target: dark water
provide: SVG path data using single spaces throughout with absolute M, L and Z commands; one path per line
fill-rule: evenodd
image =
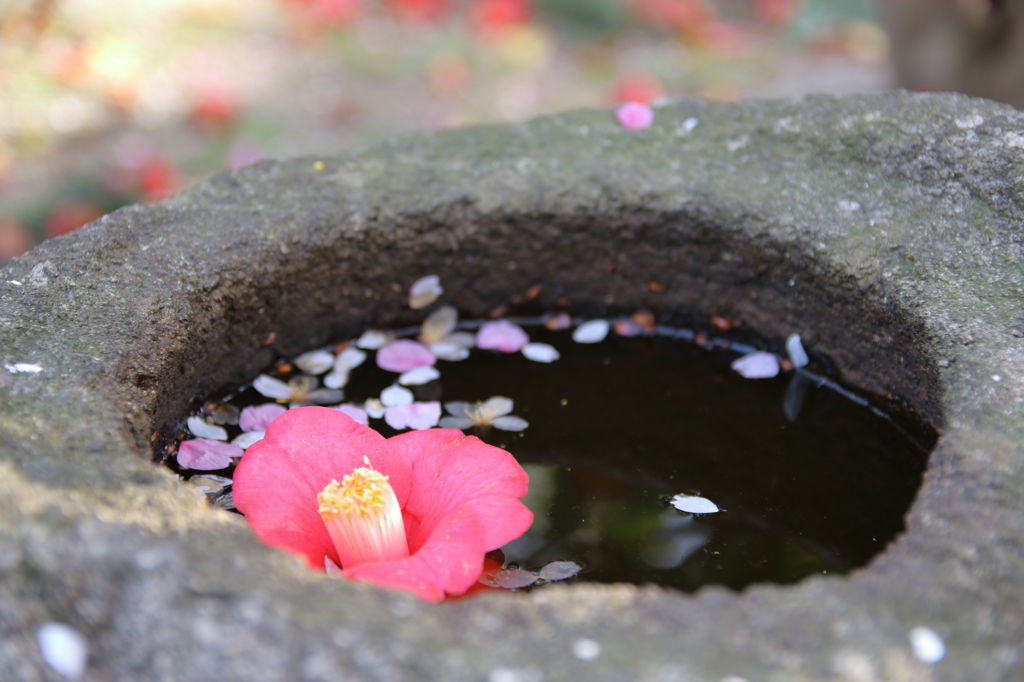
M 737 355 L 664 338 L 610 338 L 597 345 L 572 343 L 569 333 L 530 329 L 531 339 L 556 345 L 563 357 L 550 365 L 531 362 L 519 354 L 503 355 L 475 349 L 467 361 L 438 363 L 442 379 L 413 389 L 418 400 L 483 400 L 498 394 L 515 400 L 514 414 L 531 422 L 521 435 L 494 430 L 470 432 L 513 453 L 530 473 L 531 489 L 526 502 L 538 517 L 530 532 L 503 549 L 510 564 L 533 570 L 552 560 L 569 559 L 585 566 L 578 580 L 659 584 L 688 591 L 713 583 L 739 589 L 756 582 L 790 583 L 815 573 L 842 573 L 865 564 L 903 529 L 903 517 L 915 497 L 934 435 L 921 425 L 915 445 L 892 423 L 825 388 L 810 388 L 798 417 L 789 422 L 782 405 L 791 375 L 767 380 L 745 380 L 728 367 Z M 378 394 L 395 376 L 373 367 L 372 357 L 352 374 L 345 398 L 354 403 Z M 677 493 L 699 494 L 714 501 L 723 511 L 703 516 L 685 515 L 668 506 L 666 499 Z M 370 423 L 387 435 L 394 433 L 379 419 Z

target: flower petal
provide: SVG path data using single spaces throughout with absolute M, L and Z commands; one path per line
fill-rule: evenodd
M 262 440 L 265 435 L 265 430 L 252 430 L 250 431 L 246 431 L 233 439 L 232 443 L 236 445 L 242 450 L 244 451 L 260 440 Z
M 273 421 L 287 410 L 284 406 L 274 403 L 268 403 L 262 405 L 245 407 L 242 411 L 239 420 L 239 426 L 244 431 L 266 430 Z
M 303 407 L 290 410 L 272 423 L 264 439 L 247 449 L 235 471 L 233 486 L 235 505 L 246 517 L 254 531 L 265 543 L 303 555 L 312 569 L 323 570 L 325 555 L 336 563 L 340 561 L 318 509 L 317 495 L 331 482 L 365 465 L 362 457 L 368 457 L 373 468 L 388 476 L 400 504 L 407 502 L 412 484 L 412 471 L 407 455 L 376 432 L 335 409 L 320 407 Z
M 637 102 L 627 102 L 616 109 L 615 116 L 623 127 L 631 130 L 644 129 L 648 127 L 653 123 L 654 117 L 654 111 L 649 105 Z
M 527 421 L 519 417 L 510 415 L 498 417 L 491 421 L 491 425 L 495 428 L 500 430 L 517 432 L 528 428 L 529 424 Z
M 356 368 L 365 361 L 367 354 L 358 348 L 348 347 L 338 355 L 334 363 L 334 369 L 339 370 L 343 368 L 349 370 Z
M 202 438 L 182 441 L 177 454 L 177 463 L 182 469 L 203 470 L 217 470 L 225 468 L 231 464 L 233 458 L 242 456 L 243 452 L 238 445 Z
M 604 340 L 608 333 L 610 328 L 609 321 L 602 319 L 596 319 L 585 322 L 575 329 L 572 335 L 573 340 L 579 343 L 597 343 Z
M 561 354 L 552 346 L 544 343 L 527 343 L 521 350 L 522 354 L 528 359 L 536 362 L 549 363 L 559 359 Z
M 210 439 L 220 441 L 226 441 L 228 437 L 225 429 L 219 426 L 208 424 L 202 417 L 192 416 L 187 419 L 187 425 L 192 434 L 199 438 Z
M 672 506 L 681 511 L 693 514 L 700 514 L 715 513 L 720 511 L 719 507 L 714 503 L 706 498 L 682 494 L 678 494 L 673 497 L 671 501 Z
M 468 417 L 469 411 L 473 409 L 473 404 L 468 402 L 460 401 L 451 401 L 444 404 L 445 409 L 452 415 L 456 417 Z
M 476 422 L 466 417 L 457 417 L 447 416 L 440 419 L 439 424 L 441 428 L 462 430 L 470 428 L 474 426 Z
M 414 397 L 411 391 L 398 385 L 392 385 L 382 391 L 380 398 L 381 404 L 386 407 L 393 407 L 409 405 L 414 401 Z
M 377 330 L 369 330 L 365 332 L 356 340 L 354 345 L 362 349 L 372 350 L 381 348 L 393 339 L 389 333 Z
M 379 349 L 376 358 L 377 365 L 383 370 L 401 373 L 422 366 L 435 364 L 436 358 L 426 346 L 417 342 L 406 339 L 398 339 Z
M 485 422 L 491 422 L 494 418 L 511 413 L 514 408 L 514 403 L 512 399 L 502 396 L 494 396 L 485 401 L 480 407 L 479 412 Z
M 403 373 L 399 376 L 398 383 L 407 386 L 423 385 L 440 377 L 440 372 L 432 366 L 427 365 L 415 368 Z
M 347 384 L 350 377 L 350 368 L 334 368 L 323 377 L 324 386 L 329 389 L 343 389 Z
M 335 357 L 333 353 L 322 349 L 312 351 L 302 354 L 294 359 L 293 363 L 297 366 L 304 372 L 311 375 L 319 375 L 324 373 L 331 369 L 335 362 Z
M 416 402 L 406 405 L 388 407 L 385 413 L 385 420 L 388 425 L 397 430 L 408 428 L 416 430 L 428 429 L 438 424 L 441 412 L 440 402 L 433 401 L 431 402 Z
M 809 361 L 807 354 L 802 344 L 800 335 L 796 334 L 792 334 L 787 338 L 786 345 L 787 353 L 794 367 L 799 368 L 807 365 Z
M 358 406 L 350 404 L 342 404 L 333 408 L 349 416 L 358 423 L 364 425 L 368 425 L 368 414 L 366 410 Z
M 275 399 L 289 399 L 291 395 L 292 391 L 291 387 L 284 381 L 262 374 L 253 381 L 253 388 L 261 394 L 267 397 Z
M 413 309 L 420 309 L 430 305 L 443 293 L 443 289 L 440 285 L 439 277 L 436 275 L 428 275 L 418 280 L 410 287 L 409 296 L 409 306 Z
M 376 419 L 383 417 L 386 411 L 386 408 L 380 400 L 376 398 L 368 398 L 365 402 L 363 406 L 369 417 Z
M 750 379 L 771 378 L 778 375 L 780 368 L 778 359 L 773 353 L 758 351 L 743 356 L 732 363 L 730 367 L 742 376 Z
M 434 312 L 425 319 L 421 329 L 420 338 L 421 342 L 428 346 L 441 341 L 455 330 L 458 318 L 457 310 L 451 306 L 443 306 Z
M 325 405 L 338 402 L 344 398 L 343 391 L 335 389 L 324 388 L 311 391 L 306 396 L 304 403 L 313 404 Z
M 529 337 L 522 328 L 506 320 L 501 319 L 488 322 L 482 325 L 476 334 L 476 344 L 478 348 L 510 353 L 518 351 L 529 342 Z
M 443 342 L 441 343 L 433 344 L 430 348 L 431 351 L 438 359 L 448 361 L 460 361 L 469 357 L 469 350 L 466 348 L 453 343 Z

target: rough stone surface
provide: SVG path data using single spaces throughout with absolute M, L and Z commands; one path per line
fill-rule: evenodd
M 609 111 L 580 111 L 515 125 L 472 128 L 403 139 L 349 157 L 268 162 L 220 176 L 163 204 L 125 208 L 72 235 L 49 242 L 0 271 L 0 362 L 38 364 L 40 373 L 0 373 L 0 680 L 56 680 L 41 660 L 34 633 L 43 621 L 67 622 L 90 640 L 88 680 L 633 680 L 637 681 L 968 680 L 1024 680 L 1024 340 L 1021 221 L 1024 216 L 1024 115 L 1008 107 L 958 96 L 896 94 L 719 104 L 685 99 L 658 109 L 654 125 L 646 131 L 624 131 Z M 652 587 L 556 584 L 524 597 L 502 595 L 431 606 L 399 593 L 313 576 L 297 560 L 261 545 L 238 518 L 212 509 L 152 462 L 151 441 L 159 445 L 206 390 L 250 377 L 276 353 L 294 353 L 366 324 L 402 322 L 407 285 L 431 272 L 467 295 L 461 305 L 476 312 L 538 282 L 548 298 L 565 295 L 590 313 L 645 304 L 694 320 L 737 315 L 773 339 L 798 329 L 808 347 L 830 358 L 851 383 L 905 400 L 942 432 L 905 533 L 866 569 L 846 578 L 814 578 L 792 587 L 757 586 L 738 594 L 712 587 L 690 596 Z M 934 666 L 915 660 L 907 635 L 914 626 L 932 627 L 946 643 L 946 657 Z M 654 278 L 666 289 L 645 293 L 640 285 Z

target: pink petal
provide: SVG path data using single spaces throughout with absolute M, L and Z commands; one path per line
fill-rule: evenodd
M 516 352 L 529 342 L 529 337 L 521 327 L 505 320 L 497 320 L 488 322 L 481 326 L 476 335 L 476 346 L 482 349 L 489 349 L 509 353 Z
M 182 469 L 203 470 L 217 470 L 222 469 L 230 465 L 233 457 L 241 457 L 243 452 L 238 445 L 204 438 L 182 441 L 177 454 L 177 463 Z
M 778 358 L 774 354 L 762 351 L 758 351 L 743 356 L 732 363 L 730 367 L 746 378 L 752 379 L 769 378 L 777 376 L 780 370 Z
M 274 403 L 268 403 L 262 405 L 246 407 L 241 412 L 239 419 L 239 426 L 244 431 L 265 431 L 273 421 L 287 410 L 284 406 Z
M 651 107 L 646 104 L 635 102 L 627 102 L 619 107 L 616 111 L 616 116 L 620 123 L 627 129 L 635 130 L 647 128 L 653 123 L 654 117 L 654 113 Z
M 436 358 L 427 347 L 420 343 L 405 339 L 398 339 L 377 350 L 376 361 L 378 366 L 387 371 L 402 373 L 421 366 L 432 365 L 436 364 Z
M 303 555 L 312 569 L 323 570 L 325 555 L 339 565 L 340 560 L 318 511 L 317 495 L 333 480 L 338 480 L 355 469 L 364 466 L 363 457 L 368 457 L 374 469 L 387 475 L 401 506 L 407 501 L 412 484 L 411 466 L 405 454 L 375 431 L 357 423 L 349 416 L 335 409 L 311 406 L 289 410 L 274 421 L 267 430 L 265 438 L 248 448 L 235 471 L 233 482 L 234 501 L 257 535 L 268 544 Z
M 408 405 L 395 406 L 387 408 L 384 417 L 387 424 L 398 431 L 407 428 L 417 430 L 428 429 L 437 425 L 441 414 L 441 406 L 438 401 L 431 402 L 415 402 Z
M 362 408 L 355 405 L 343 404 L 333 408 L 347 415 L 359 424 L 368 425 L 368 415 L 365 409 Z

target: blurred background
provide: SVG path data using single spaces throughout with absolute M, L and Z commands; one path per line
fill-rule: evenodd
M 482 122 L 517 121 L 548 112 L 689 94 L 719 100 L 819 92 L 865 92 L 901 86 L 921 90 L 958 90 L 1024 106 L 1024 52 L 1018 34 L 1024 0 L 807 0 L 132 0 L 0 0 L 0 264 L 47 238 L 66 233 L 125 204 L 160 200 L 225 168 L 237 168 L 264 158 L 348 152 L 397 134 Z

